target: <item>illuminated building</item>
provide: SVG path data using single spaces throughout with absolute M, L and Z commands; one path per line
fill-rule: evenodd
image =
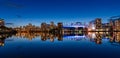
M 22 26 L 14 28 L 14 30 L 18 31 L 19 32 L 33 32 L 40 31 L 40 27 L 33 25 L 30 23 L 28 25 L 24 26 Z
M 88 28 L 88 31 L 95 31 L 95 27 L 94 23 L 96 22 L 93 21 L 89 22 L 89 23 L 88 27 L 85 28 Z
M 95 23 L 95 28 L 98 32 L 99 31 L 102 29 L 102 25 L 101 18 L 96 18 Z
M 46 31 L 47 29 L 47 24 L 45 23 L 41 23 L 41 31 Z
M 115 31 L 120 31 L 120 20 L 115 20 Z
M 112 31 L 111 27 L 109 23 L 103 23 L 102 26 L 103 31 L 109 31 L 111 28 L 111 32 Z
M 4 19 L 1 19 L 0 17 L 0 26 L 4 26 L 5 24 Z
M 59 22 L 57 25 L 57 27 L 58 33 L 62 34 L 62 29 L 63 31 L 62 27 L 63 29 L 63 23 Z
M 120 31 L 120 17 L 118 16 L 114 16 L 110 18 L 110 24 L 114 30 L 115 31 Z
M 59 22 L 57 27 L 59 28 L 57 29 L 61 29 L 63 26 L 64 25 L 60 22 Z
M 55 29 L 56 27 L 53 21 L 52 23 L 51 21 L 50 25 L 50 29 Z
M 114 25 L 114 20 L 110 19 L 109 23 L 112 28 Z

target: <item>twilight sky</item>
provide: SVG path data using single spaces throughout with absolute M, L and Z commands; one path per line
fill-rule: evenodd
M 8 23 L 14 23 L 14 24 L 19 26 L 20 25 L 25 25 L 29 23 L 34 23 L 32 24 L 37 25 L 39 26 L 41 22 L 45 22 L 49 23 L 50 21 L 54 21 L 55 23 L 59 22 L 68 23 L 80 21 L 81 22 L 88 22 L 95 19 L 96 18 L 102 18 L 104 23 L 105 22 L 110 18 L 108 17 L 120 15 L 120 0 L 0 0 L 0 18 L 4 18 L 7 24 Z

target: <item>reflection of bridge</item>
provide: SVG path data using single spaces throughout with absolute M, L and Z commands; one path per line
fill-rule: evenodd
M 63 38 L 70 40 L 73 40 L 80 41 L 86 38 L 86 36 L 84 35 L 73 35 L 75 36 L 71 35 L 65 36 L 64 34 Z

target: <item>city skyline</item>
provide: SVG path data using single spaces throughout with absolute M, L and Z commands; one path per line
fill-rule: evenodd
M 38 26 L 40 25 L 40 23 L 44 22 L 49 23 L 50 21 L 54 21 L 55 23 L 60 22 L 66 23 L 77 22 L 84 22 L 88 23 L 90 21 L 95 19 L 96 18 L 102 18 L 103 20 L 103 22 L 107 22 L 108 20 L 111 16 L 115 16 L 119 15 L 120 11 L 118 10 L 120 10 L 119 3 L 120 1 L 118 0 L 109 0 L 111 1 L 105 0 L 99 0 L 101 1 L 95 0 L 68 0 L 70 1 L 66 0 L 1 0 L 0 3 L 1 3 L 0 8 L 1 6 L 0 17 L 0 18 L 4 18 L 7 23 L 13 23 L 18 26 L 23 25 L 28 25 L 26 24 L 31 23 Z
M 82 57 L 85 58 L 120 58 L 119 54 L 120 50 L 120 0 L 0 0 L 0 58 L 58 58 L 56 57 L 65 58 L 63 57 L 78 58 Z

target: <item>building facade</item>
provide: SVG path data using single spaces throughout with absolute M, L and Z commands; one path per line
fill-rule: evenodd
M 102 31 L 102 22 L 101 18 L 96 18 L 95 21 L 95 27 L 96 31 Z
M 0 26 L 4 26 L 5 24 L 4 19 L 1 19 L 0 17 Z

